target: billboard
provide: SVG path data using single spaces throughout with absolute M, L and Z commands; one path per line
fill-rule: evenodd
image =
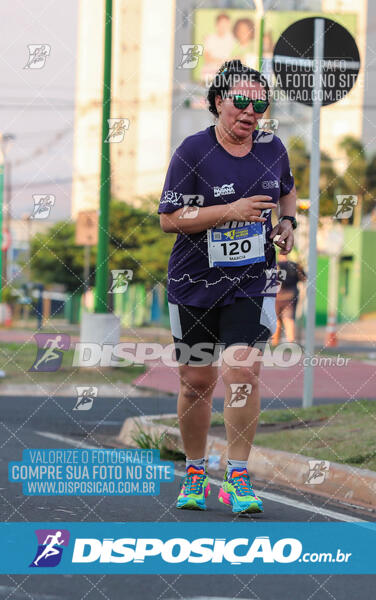
M 258 45 L 259 31 L 257 14 L 255 10 L 239 9 L 199 9 L 195 11 L 194 24 L 193 44 L 204 47 L 202 53 L 197 62 L 197 66 L 192 70 L 193 81 L 208 85 L 219 68 L 226 60 L 239 59 L 248 66 L 258 70 Z M 272 73 L 272 58 L 275 44 L 284 30 L 294 22 L 304 18 L 316 16 L 330 17 L 348 29 L 353 36 L 357 38 L 357 14 L 338 14 L 316 13 L 304 11 L 271 11 L 266 13 L 265 20 L 263 42 L 263 66 L 262 70 L 269 79 Z

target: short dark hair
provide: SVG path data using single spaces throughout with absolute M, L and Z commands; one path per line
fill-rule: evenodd
M 229 20 L 230 20 L 230 17 L 225 13 L 219 13 L 221 14 L 217 15 L 216 20 L 215 20 L 217 24 L 220 20 L 224 19 Z
M 226 97 L 226 95 L 236 82 L 245 81 L 258 82 L 265 88 L 268 101 L 270 97 L 270 89 L 266 78 L 258 71 L 242 64 L 240 60 L 231 60 L 224 63 L 216 74 L 208 91 L 207 99 L 209 104 L 209 111 L 216 116 L 218 116 L 218 112 L 216 107 L 215 100 L 216 96 Z
M 254 37 L 255 28 L 254 23 L 251 19 L 247 18 L 242 18 L 237 20 L 233 27 L 233 34 L 236 38 L 238 27 L 241 25 L 246 25 L 248 28 L 250 32 L 251 30 Z

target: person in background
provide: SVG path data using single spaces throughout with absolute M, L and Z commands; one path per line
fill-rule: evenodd
M 299 296 L 298 281 L 306 281 L 306 275 L 300 264 L 288 259 L 286 255 L 280 254 L 278 260 L 279 279 L 281 282 L 281 287 L 276 299 L 276 305 L 277 327 L 272 339 L 272 344 L 277 345 L 280 340 L 283 324 L 287 341 L 290 342 L 295 342 L 295 322 L 296 308 Z
M 236 41 L 231 31 L 231 21 L 229 16 L 225 13 L 220 13 L 215 20 L 215 31 L 207 36 L 204 41 L 204 61 L 201 73 L 201 80 L 204 81 L 208 77 L 212 78 L 220 66 L 227 58 L 231 53 Z
M 236 44 L 232 53 L 232 58 L 241 60 L 246 66 L 256 69 L 258 68 L 258 58 L 255 51 L 255 29 L 253 21 L 247 18 L 242 18 L 237 20 L 233 28 L 233 34 L 236 39 Z

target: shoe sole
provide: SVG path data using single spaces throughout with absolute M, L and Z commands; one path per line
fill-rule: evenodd
M 251 504 L 247 507 L 243 509 L 235 509 L 231 500 L 231 495 L 225 491 L 221 488 L 219 492 L 218 497 L 219 502 L 227 506 L 232 507 L 232 512 L 236 514 L 253 513 L 263 513 L 263 508 L 260 508 L 256 502 Z
M 184 504 L 180 505 L 176 505 L 176 508 L 179 509 L 195 510 L 199 510 L 203 511 L 207 510 L 206 506 L 204 507 L 201 506 L 197 504 L 198 503 L 194 500 L 187 500 L 189 501 Z

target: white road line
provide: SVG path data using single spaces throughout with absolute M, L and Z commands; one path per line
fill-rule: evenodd
M 263 499 L 265 499 L 292 507 L 296 509 L 302 510 L 328 517 L 341 521 L 348 522 L 369 522 L 366 520 L 362 519 L 327 509 L 318 507 L 296 500 L 294 500 L 276 493 L 263 491 L 261 495 Z M 92 449 L 97 447 L 71 437 L 53 433 L 40 431 L 35 431 L 36 434 L 51 439 L 79 448 L 83 448 Z M 219 487 L 221 486 L 222 481 L 209 476 L 210 483 Z M 185 471 L 175 469 L 175 473 L 180 476 L 185 476 Z
M 263 499 L 265 499 L 292 507 L 296 509 L 304 510 L 309 512 L 316 513 L 323 516 L 327 516 L 341 521 L 350 522 L 367 522 L 369 521 L 347 515 L 331 510 L 314 506 L 309 504 L 286 497 L 276 493 L 263 491 L 261 494 Z M 222 481 L 209 477 L 209 482 L 219 487 L 222 485 Z M 175 470 L 176 475 L 184 476 L 186 471 Z M 255 490 L 257 495 L 259 493 Z
M 82 441 L 66 436 L 64 436 L 59 434 L 55 434 L 48 432 L 39 431 L 35 431 L 35 433 L 43 437 L 44 437 L 65 443 L 69 445 L 73 445 L 74 447 L 81 448 L 93 449 L 98 447 L 86 443 L 86 442 Z

